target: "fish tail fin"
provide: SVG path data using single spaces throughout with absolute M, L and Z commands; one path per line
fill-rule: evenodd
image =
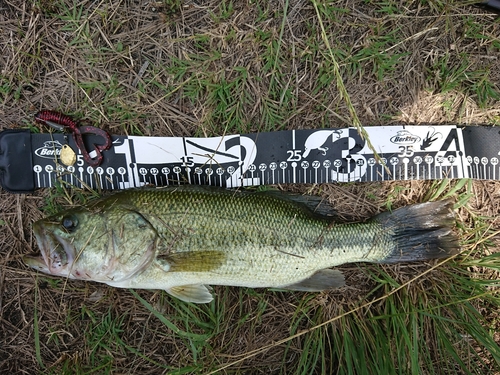
M 430 202 L 411 205 L 377 215 L 373 220 L 381 224 L 385 233 L 391 233 L 395 245 L 393 249 L 380 263 L 388 263 L 407 262 L 449 257 L 460 252 L 459 242 L 457 236 L 452 229 L 455 223 L 455 218 L 452 200 L 444 200 L 442 201 Z

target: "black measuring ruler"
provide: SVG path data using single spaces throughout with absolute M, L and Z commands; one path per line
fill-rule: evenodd
M 0 160 L 1 184 L 4 189 L 13 192 L 30 192 L 37 188 L 51 187 L 57 182 L 80 188 L 115 190 L 144 186 L 149 184 L 160 186 L 182 183 L 233 187 L 272 184 L 441 179 L 446 178 L 500 179 L 499 153 L 500 149 L 500 131 L 497 127 L 482 126 L 426 125 L 412 126 L 381 126 L 364 128 L 376 154 L 354 128 L 340 128 L 284 131 L 205 138 L 176 137 L 113 136 L 112 149 L 103 152 L 104 157 L 101 165 L 95 168 L 87 165 L 72 138 L 56 133 L 35 134 L 25 130 L 6 130 L 0 133 Z M 74 165 L 64 165 L 60 159 L 61 149 L 66 143 L 77 153 Z M 89 145 L 98 141 L 89 136 L 84 139 Z

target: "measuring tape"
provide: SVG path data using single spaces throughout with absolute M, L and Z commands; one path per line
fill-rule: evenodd
M 104 153 L 103 163 L 95 168 L 88 165 L 72 139 L 60 134 L 33 134 L 25 130 L 6 130 L 0 133 L 0 159 L 1 185 L 7 191 L 19 193 L 52 186 L 58 182 L 79 188 L 126 189 L 150 184 L 160 186 L 185 183 L 234 187 L 271 184 L 347 182 L 401 180 L 430 180 L 448 178 L 466 178 L 496 180 L 500 177 L 499 153 L 500 149 L 499 128 L 483 126 L 460 127 L 453 125 L 364 127 L 377 156 L 354 128 L 285 131 L 206 138 L 168 137 L 112 136 L 113 147 Z M 61 149 L 67 144 L 77 153 L 74 165 L 65 165 L 60 162 Z M 89 136 L 84 141 L 90 145 L 100 140 Z

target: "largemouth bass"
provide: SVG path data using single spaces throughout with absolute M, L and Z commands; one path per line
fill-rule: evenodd
M 253 192 L 194 186 L 178 186 L 158 189 L 126 190 L 93 202 L 83 207 L 72 209 L 36 222 L 33 228 L 42 255 L 26 255 L 23 260 L 30 266 L 43 272 L 72 279 L 91 280 L 122 288 L 163 289 L 175 297 L 188 302 L 205 303 L 213 299 L 208 285 L 223 285 L 253 287 L 269 287 L 303 291 L 319 291 L 343 286 L 345 282 L 341 272 L 330 267 L 352 262 L 393 263 L 447 257 L 460 251 L 457 238 L 452 229 L 454 218 L 452 201 L 440 201 L 412 205 L 378 215 L 363 223 L 338 223 L 319 198 L 273 192 Z

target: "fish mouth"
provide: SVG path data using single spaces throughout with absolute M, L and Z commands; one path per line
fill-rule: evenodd
M 35 254 L 29 254 L 22 257 L 23 262 L 30 267 L 42 272 L 46 273 L 50 273 L 49 269 L 44 259 L 41 254 L 37 254 L 33 253 Z
M 70 277 L 72 277 L 69 271 L 74 259 L 74 249 L 70 242 L 69 242 L 45 228 L 37 223 L 33 224 L 33 230 L 40 252 L 35 254 L 30 254 L 23 256 L 23 260 L 27 265 L 44 273 L 56 275 L 66 274 Z

